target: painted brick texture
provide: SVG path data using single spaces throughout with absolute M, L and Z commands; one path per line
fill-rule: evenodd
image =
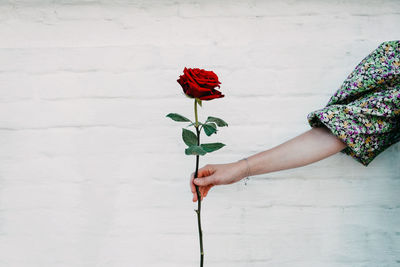
M 196 218 L 189 188 L 189 177 L 194 168 L 195 159 L 184 155 L 184 145 L 180 138 L 180 125 L 165 118 L 166 113 L 177 112 L 193 117 L 192 102 L 184 97 L 176 80 L 185 66 L 209 69 L 219 74 L 225 98 L 204 103 L 199 119 L 212 115 L 224 118 L 230 125 L 208 140 L 223 141 L 227 146 L 217 152 L 201 158 L 200 165 L 231 162 L 272 147 L 309 129 L 306 117 L 308 113 L 323 106 L 358 62 L 383 41 L 398 39 L 400 35 L 400 2 L 396 0 L 334 1 L 260 1 L 211 1 L 125 1 L 26 0 L 0 2 L 0 266 L 5 267 L 159 267 L 197 266 L 199 254 Z M 249 182 L 213 188 L 203 203 L 203 223 L 206 266 L 223 267 L 299 266 L 312 267 L 385 267 L 400 266 L 400 145 L 396 144 L 381 154 L 367 168 L 342 153 L 306 167 L 251 177 Z

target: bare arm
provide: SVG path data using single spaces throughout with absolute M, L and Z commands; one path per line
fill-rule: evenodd
M 266 173 L 293 168 L 307 165 L 323 159 L 332 155 L 340 151 L 346 147 L 344 143 L 330 132 L 327 128 L 312 128 L 304 133 L 273 148 L 254 155 L 248 158 L 251 174 L 254 175 Z
M 323 159 L 332 155 L 340 151 L 346 147 L 344 143 L 330 132 L 327 128 L 312 128 L 304 133 L 293 138 L 275 147 L 248 157 L 248 162 L 250 170 L 250 175 L 255 175 L 268 173 L 307 165 Z M 193 194 L 193 201 L 197 201 L 194 183 L 199 186 L 202 198 L 206 196 L 211 188 L 215 185 L 229 184 L 234 183 L 242 179 L 246 176 L 248 167 L 246 161 L 240 160 L 236 162 L 225 164 L 215 164 L 207 165 L 199 169 L 199 178 L 194 180 L 192 174 L 190 182 L 191 190 Z

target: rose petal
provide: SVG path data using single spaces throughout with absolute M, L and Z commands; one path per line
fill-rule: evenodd
M 185 94 L 190 97 L 194 97 L 203 100 L 209 100 L 224 97 L 221 92 L 215 89 L 220 87 L 221 82 L 218 80 L 218 76 L 212 71 L 207 71 L 203 69 L 195 68 L 188 68 L 184 67 L 184 74 L 180 76 L 177 81 L 181 86 Z
M 221 94 L 222 95 L 211 95 L 198 98 L 201 100 L 210 100 L 218 98 L 221 98 L 225 96 Z

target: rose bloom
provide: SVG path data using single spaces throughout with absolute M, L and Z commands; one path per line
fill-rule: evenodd
M 220 87 L 217 75 L 212 71 L 207 71 L 203 69 L 195 68 L 188 68 L 184 67 L 184 74 L 179 76 L 179 78 L 177 81 L 182 87 L 184 93 L 188 96 L 193 98 L 197 98 L 201 100 L 211 100 L 217 98 L 221 98 L 225 96 L 219 91 L 214 88 Z

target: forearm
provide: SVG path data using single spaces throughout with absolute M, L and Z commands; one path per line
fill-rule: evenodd
M 312 128 L 304 133 L 277 146 L 273 148 L 248 157 L 248 162 L 250 169 L 250 175 L 256 175 L 303 166 L 321 160 L 334 154 L 340 151 L 346 147 L 346 145 L 326 128 Z

